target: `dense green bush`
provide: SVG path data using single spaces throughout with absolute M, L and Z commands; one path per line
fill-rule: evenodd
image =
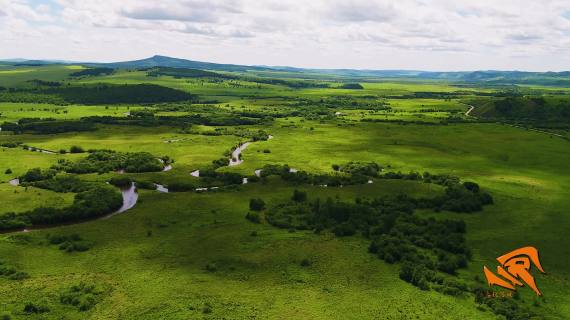
M 296 202 L 302 202 L 306 201 L 307 197 L 307 193 L 304 191 L 302 191 L 295 189 L 293 193 L 292 200 Z
M 58 245 L 60 250 L 63 250 L 67 252 L 83 252 L 88 250 L 92 247 L 92 243 L 88 241 L 84 240 L 77 234 L 73 234 L 71 235 L 48 235 L 48 241 L 54 245 Z
M 368 162 L 366 163 L 362 162 L 350 162 L 341 166 L 337 166 L 337 170 L 343 172 L 350 174 L 356 174 L 373 177 L 377 177 L 380 172 L 381 172 L 382 168 L 381 166 L 374 162 Z M 333 167 L 334 170 L 334 164 Z
M 70 148 L 70 153 L 83 153 L 85 152 L 84 149 L 79 146 L 75 146 L 75 145 Z
M 170 88 L 152 84 L 119 85 L 101 84 L 96 85 L 82 86 L 74 86 L 45 89 L 40 93 L 57 96 L 69 103 L 93 105 L 102 104 L 149 103 L 171 102 L 182 101 L 196 101 L 196 96 L 186 92 Z
M 167 187 L 168 187 L 169 192 L 180 192 L 193 191 L 197 188 L 194 184 L 187 182 L 172 182 L 174 183 L 169 183 Z
M 69 74 L 72 77 L 92 76 L 105 75 L 109 75 L 113 73 L 114 73 L 114 69 L 110 68 L 102 67 L 99 67 L 95 68 L 89 68 Z
M 147 152 L 124 153 L 111 150 L 90 150 L 90 154 L 86 158 L 73 162 L 61 162 L 53 168 L 71 173 L 81 174 L 90 173 L 104 173 L 112 171 L 122 170 L 133 173 L 148 172 L 158 172 L 163 170 L 164 166 L 155 156 Z
M 109 180 L 109 184 L 113 185 L 120 188 L 126 188 L 131 187 L 131 186 L 133 182 L 130 177 L 124 176 L 117 176 L 119 177 L 114 177 Z
M 248 212 L 246 216 L 246 219 L 254 223 L 261 223 L 261 218 L 259 213 L 257 212 Z
M 69 132 L 80 132 L 97 130 L 94 124 L 89 122 L 74 120 L 37 119 L 21 119 L 16 123 L 5 122 L 2 126 L 3 131 L 10 131 L 19 134 L 27 132 L 38 134 L 55 134 Z
M 19 177 L 21 183 L 30 182 L 35 182 L 37 181 L 50 179 L 55 176 L 56 172 L 55 170 L 43 170 L 39 168 L 33 168 L 29 170 L 28 170 L 25 174 Z
M 487 296 L 488 290 L 483 288 L 474 288 L 475 300 L 477 303 L 487 305 L 495 314 L 503 316 L 508 320 L 523 320 L 532 319 L 537 315 L 527 307 L 516 301 L 516 299 L 509 298 L 503 297 L 492 297 Z
M 25 212 L 17 214 L 9 212 L 0 216 L 0 230 L 14 229 L 36 225 L 52 224 L 74 222 L 99 217 L 114 212 L 120 208 L 123 202 L 121 193 L 116 190 L 116 188 L 108 186 L 95 186 L 83 192 L 76 194 L 73 204 L 69 207 L 65 208 L 49 208 L 41 207 Z
M 258 198 L 252 198 L 251 200 L 250 198 L 249 206 L 250 210 L 255 211 L 260 211 L 264 209 L 265 207 L 265 203 L 262 199 Z
M 358 83 L 347 83 L 342 85 L 338 88 L 345 89 L 355 89 L 359 90 L 364 89 L 364 87 Z
M 466 224 L 462 221 L 427 219 L 414 215 L 414 210 L 420 208 L 438 209 L 442 204 L 439 200 L 421 198 L 417 199 L 405 195 L 387 196 L 370 200 L 357 199 L 354 203 L 345 202 L 329 198 L 324 201 L 317 199 L 310 201 L 299 190 L 295 190 L 291 201 L 276 205 L 268 209 L 265 215 L 267 221 L 274 226 L 291 230 L 299 229 L 304 230 L 312 229 L 316 231 L 329 230 L 337 236 L 349 236 L 359 233 L 372 240 L 368 251 L 389 263 L 403 263 L 400 277 L 424 290 L 434 289 L 449 295 L 460 295 L 469 290 L 464 283 L 447 279 L 440 273 L 454 275 L 457 269 L 466 267 L 472 254 L 465 241 Z M 463 198 L 465 193 L 477 198 L 481 192 L 472 185 L 452 184 L 447 190 L 445 197 L 461 203 L 453 193 L 459 192 Z M 462 210 L 471 210 L 474 208 L 462 208 Z
M 74 176 L 57 176 L 55 177 L 29 183 L 31 185 L 38 188 L 46 189 L 61 193 L 70 192 L 77 193 L 85 191 L 91 188 L 91 183 L 83 181 L 78 178 Z M 23 183 L 23 186 L 28 185 L 28 183 Z
M 24 272 L 13 266 L 8 264 L 1 260 L 0 261 L 0 276 L 5 277 L 11 280 L 22 280 L 30 277 L 29 276 L 26 272 Z
M 5 142 L 1 144 L 0 145 L 1 146 L 7 148 L 16 148 L 22 144 L 22 142 Z
M 23 312 L 29 314 L 37 314 L 49 312 L 50 310 L 46 303 L 40 302 L 30 302 L 26 303 L 23 309 Z
M 81 311 L 86 311 L 91 309 L 99 302 L 101 294 L 104 292 L 94 284 L 89 284 L 82 282 L 80 284 L 74 285 L 65 291 L 60 295 L 60 303 L 70 305 L 77 307 Z

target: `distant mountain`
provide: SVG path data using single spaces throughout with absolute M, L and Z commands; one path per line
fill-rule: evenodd
M 20 59 L 0 60 L 4 64 L 21 65 L 73 64 L 79 64 L 94 67 L 138 69 L 160 67 L 166 67 L 184 69 L 192 69 L 216 71 L 241 72 L 278 71 L 294 74 L 313 74 L 332 75 L 360 80 L 368 78 L 385 78 L 438 80 L 471 83 L 483 83 L 493 85 L 529 84 L 544 85 L 570 86 L 570 71 L 560 72 L 535 72 L 513 71 L 498 71 L 494 70 L 480 71 L 441 72 L 410 70 L 373 70 L 351 69 L 317 69 L 299 68 L 284 66 L 252 66 L 229 64 L 222 64 L 189 60 L 158 55 L 149 58 L 138 60 L 106 63 L 74 62 L 55 60 L 30 60 Z
M 274 70 L 267 67 L 250 66 L 227 64 L 223 64 L 203 62 L 169 57 L 165 56 L 156 55 L 147 59 L 109 63 L 88 63 L 84 65 L 98 66 L 102 66 L 114 68 L 134 68 L 138 69 L 141 68 L 164 67 L 183 68 L 209 70 L 243 72 L 248 71 L 261 71 Z

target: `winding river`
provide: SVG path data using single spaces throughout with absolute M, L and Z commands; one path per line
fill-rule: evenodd
M 135 183 L 133 182 L 129 188 L 121 188 L 123 203 L 119 209 L 112 213 L 95 219 L 91 219 L 83 221 L 42 226 L 35 226 L 20 230 L 0 231 L 0 233 L 27 232 L 33 230 L 59 227 L 67 225 L 78 224 L 95 220 L 105 220 L 117 215 L 125 212 L 133 208 L 137 203 L 139 197 Z M 253 142 L 246 142 L 241 144 L 232 152 L 229 166 L 235 166 L 244 162 L 241 158 L 241 153 Z M 154 184 L 158 192 L 168 193 L 170 191 L 164 185 Z M 197 192 L 202 192 L 219 189 L 219 187 L 211 187 L 209 188 L 198 188 L 194 190 Z M 15 178 L 9 181 L 9 184 L 13 186 L 19 186 L 20 182 L 19 178 Z M 196 170 L 190 173 L 195 177 L 199 177 L 200 170 Z M 163 172 L 172 170 L 172 165 L 168 165 L 164 167 Z M 55 153 L 51 151 L 37 148 L 35 149 L 46 153 Z M 261 176 L 261 170 L 256 170 L 254 175 Z M 242 184 L 247 184 L 249 179 L 243 178 Z M 269 135 L 268 139 L 272 139 L 274 136 Z M 291 169 L 291 172 L 296 172 L 296 169 Z M 118 173 L 124 173 L 123 169 Z M 163 163 L 162 159 L 158 159 Z
M 241 144 L 232 152 L 231 157 L 229 164 L 229 166 L 236 166 L 242 163 L 243 163 L 244 160 L 241 159 L 241 155 L 242 151 L 246 149 L 251 143 L 252 142 L 248 142 Z

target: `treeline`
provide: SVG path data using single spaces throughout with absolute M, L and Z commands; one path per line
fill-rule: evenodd
M 361 85 L 362 84 L 357 83 L 345 83 L 338 87 L 341 89 L 352 89 L 361 90 L 365 88 Z
M 249 138 L 252 141 L 265 141 L 269 139 L 269 134 L 262 130 L 252 130 L 240 128 L 217 128 L 212 131 L 191 131 L 191 133 L 212 136 L 232 135 L 245 138 Z
M 147 152 L 139 152 L 127 153 L 110 150 L 89 150 L 89 155 L 85 158 L 73 162 L 62 159 L 56 165 L 52 166 L 54 170 L 77 174 L 96 173 L 103 173 L 122 170 L 130 173 L 153 172 L 158 172 L 164 170 L 164 164 L 155 156 Z
M 263 84 L 276 85 L 280 85 L 288 87 L 295 89 L 308 88 L 328 88 L 329 84 L 325 83 L 321 83 L 312 81 L 294 80 L 289 80 L 273 78 L 249 77 L 241 77 L 240 79 L 245 81 Z
M 340 237 L 359 234 L 371 240 L 369 251 L 388 263 L 402 263 L 400 278 L 424 290 L 433 289 L 449 295 L 461 295 L 469 290 L 467 284 L 446 275 L 455 275 L 457 269 L 466 267 L 471 256 L 471 251 L 467 246 L 464 235 L 466 228 L 464 221 L 450 220 L 437 220 L 433 218 L 422 218 L 413 214 L 416 209 L 435 209 L 434 202 L 424 198 L 413 198 L 406 195 L 386 196 L 370 200 L 357 198 L 355 202 L 346 202 L 330 198 L 323 200 L 319 198 L 309 199 L 305 191 L 295 190 L 290 201 L 276 205 L 264 211 L 264 216 L 267 222 L 277 227 L 295 230 L 313 230 L 317 233 L 328 230 Z M 265 202 L 261 199 L 251 199 L 250 208 L 253 212 L 248 213 L 246 219 L 258 223 L 262 221 L 262 211 L 265 207 Z M 465 186 L 465 190 L 471 189 L 474 185 Z
M 479 115 L 485 117 L 496 117 L 517 120 L 534 120 L 538 121 L 553 120 L 557 122 L 568 122 L 570 119 L 570 99 L 564 98 L 547 98 L 536 96 L 538 97 L 510 97 L 503 99 L 491 101 L 491 108 L 483 106 L 481 107 L 484 111 Z
M 54 176 L 56 172 L 43 172 L 39 168 L 29 170 L 24 176 L 20 178 L 21 186 L 33 186 L 38 188 L 45 189 L 60 193 L 66 193 L 70 192 L 74 193 L 78 193 L 86 191 L 93 187 L 93 183 L 90 183 L 73 176 Z
M 148 71 L 147 75 L 152 77 L 163 76 L 171 76 L 175 78 L 214 78 L 231 79 L 235 79 L 235 76 L 221 74 L 216 72 L 206 71 L 198 69 L 181 68 L 167 67 L 158 67 L 152 69 Z
M 330 198 L 323 200 L 319 198 L 309 200 L 305 192 L 296 190 L 290 201 L 270 208 L 264 213 L 267 222 L 279 228 L 322 231 L 329 230 L 337 236 L 351 236 L 358 233 L 372 240 L 368 251 L 389 263 L 403 262 L 401 278 L 425 290 L 432 288 L 450 294 L 459 295 L 464 288 L 449 284 L 445 288 L 444 276 L 436 276 L 438 271 L 453 275 L 457 269 L 466 267 L 471 254 L 464 237 L 466 229 L 464 221 L 427 219 L 413 215 L 414 209 L 427 208 L 424 199 L 416 199 L 405 195 L 387 196 L 371 200 L 356 199 L 353 203 Z
M 228 113 L 198 114 L 174 117 L 168 116 L 155 116 L 152 112 L 140 111 L 133 111 L 130 117 L 96 116 L 85 117 L 79 120 L 58 120 L 50 118 L 26 118 L 20 119 L 17 123 L 9 122 L 4 122 L 1 126 L 3 131 L 11 131 L 17 134 L 27 133 L 44 134 L 55 134 L 69 132 L 76 132 L 93 131 L 97 129 L 95 124 L 122 125 L 130 125 L 147 127 L 168 126 L 182 128 L 188 128 L 194 125 L 221 126 L 233 126 L 262 124 L 272 120 L 271 118 L 255 118 L 243 117 Z M 246 137 L 250 137 L 254 140 L 267 140 L 268 134 L 261 131 L 237 130 L 235 134 Z M 217 135 L 214 131 L 211 135 Z
M 21 213 L 10 212 L 0 216 L 0 230 L 4 230 L 19 229 L 34 226 L 76 222 L 99 217 L 112 213 L 119 209 L 122 205 L 122 198 L 121 193 L 111 186 L 96 186 L 85 191 L 76 194 L 73 204 L 69 207 L 65 208 L 48 208 L 42 207 Z
M 56 89 L 48 89 L 43 93 L 56 95 L 62 98 L 69 103 L 93 105 L 91 104 L 136 104 L 184 101 L 197 101 L 197 96 L 186 92 L 170 88 L 152 84 L 116 85 L 99 84 L 92 86 L 73 86 Z
M 140 104 L 170 102 L 188 101 L 195 102 L 199 100 L 197 96 L 186 92 L 170 88 L 152 84 L 117 85 L 105 84 L 97 84 L 95 85 L 73 86 L 47 87 L 40 87 L 32 89 L 16 89 L 0 90 L 0 101 L 9 102 L 46 103 L 59 105 L 78 104 L 92 105 L 99 104 Z
M 113 74 L 115 70 L 111 68 L 99 67 L 97 68 L 89 68 L 78 71 L 70 74 L 70 77 L 95 76 L 104 75 L 109 75 Z
M 352 96 L 334 96 L 326 97 L 316 100 L 312 99 L 300 98 L 293 105 L 297 107 L 308 106 L 316 107 L 317 106 L 329 109 L 347 109 L 370 110 L 391 110 L 389 103 L 379 97 L 370 95 L 368 96 L 360 96 L 356 97 Z
M 196 124 L 212 126 L 232 126 L 247 125 L 262 124 L 269 119 L 250 118 L 237 116 L 229 113 L 221 114 L 197 114 L 181 116 L 156 116 L 150 113 L 147 113 L 141 116 L 136 114 L 130 117 L 94 116 L 83 118 L 81 121 L 95 123 L 121 125 L 134 125 L 151 127 L 154 126 L 164 126 L 185 127 Z
M 21 134 L 27 132 L 38 134 L 55 134 L 69 132 L 77 132 L 92 131 L 96 130 L 94 123 L 77 120 L 58 120 L 50 118 L 43 119 L 35 118 L 21 118 L 17 123 L 5 122 L 2 125 L 2 131 L 11 131 L 16 134 Z
M 350 162 L 342 166 L 333 165 L 334 170 L 340 171 L 345 174 L 313 174 L 302 171 L 293 170 L 287 165 L 265 165 L 259 174 L 263 178 L 272 175 L 280 176 L 284 180 L 298 185 L 305 184 L 332 187 L 351 185 L 366 184 L 371 178 L 421 181 L 440 185 L 445 187 L 445 193 L 437 197 L 422 199 L 421 206 L 439 211 L 443 210 L 467 213 L 481 211 L 485 205 L 492 204 L 494 200 L 490 194 L 481 190 L 478 184 L 469 181 L 462 183 L 458 177 L 447 175 L 435 175 L 428 172 L 421 173 L 413 171 L 409 173 L 393 172 L 381 173 L 382 167 L 373 162 L 366 163 L 358 162 Z

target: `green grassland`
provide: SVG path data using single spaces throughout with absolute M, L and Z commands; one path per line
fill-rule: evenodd
M 32 80 L 55 81 L 64 80 L 72 73 L 84 68 L 80 66 L 67 66 L 49 65 L 47 66 L 41 66 L 7 67 L 0 70 L 0 86 L 8 87 L 19 86 L 25 86 L 28 81 Z
M 173 182 L 199 182 L 189 172 L 207 167 L 246 138 L 236 134 L 208 135 L 215 130 L 263 130 L 274 138 L 252 143 L 243 152 L 241 165 L 220 168 L 216 171 L 250 175 L 267 165 L 283 165 L 313 173 L 333 173 L 333 166 L 353 161 L 376 162 L 390 171 L 413 171 L 452 175 L 475 182 L 493 195 L 495 204 L 471 214 L 419 210 L 417 216 L 464 220 L 467 225 L 466 239 L 474 254 L 467 268 L 460 269 L 457 277 L 471 284 L 482 284 L 484 264 L 494 271 L 498 256 L 527 244 L 538 248 L 546 276 L 532 270 L 545 297 L 537 298 L 529 288 L 520 288 L 520 303 L 537 314 L 537 319 L 565 319 L 570 317 L 570 249 L 565 243 L 570 222 L 570 142 L 559 137 L 493 122 L 481 122 L 464 114 L 470 107 L 461 103 L 478 94 L 492 94 L 496 89 L 457 86 L 443 82 L 367 80 L 361 90 L 336 89 L 343 77 L 317 77 L 319 83 L 330 82 L 330 88 L 295 88 L 235 79 L 219 81 L 198 78 L 148 77 L 146 71 L 116 71 L 113 75 L 69 78 L 71 70 L 63 66 L 13 67 L 0 69 L 0 86 L 19 86 L 32 78 L 81 84 L 130 84 L 151 83 L 189 92 L 210 103 L 189 105 L 177 109 L 168 104 L 96 106 L 0 103 L 0 123 L 27 118 L 52 118 L 77 121 L 87 116 L 109 116 L 128 119 L 127 112 L 145 109 L 165 118 L 222 113 L 235 118 L 240 111 L 264 114 L 294 111 L 298 102 L 310 101 L 307 111 L 322 100 L 342 96 L 354 98 L 354 105 L 328 106 L 328 114 L 293 114 L 250 125 L 211 126 L 195 124 L 189 129 L 174 125 L 127 125 L 97 124 L 94 131 L 49 134 L 0 132 L 0 143 L 15 142 L 54 151 L 79 146 L 85 149 L 108 149 L 124 152 L 148 152 L 157 157 L 168 156 L 175 160 L 171 171 L 125 175 L 168 185 Z M 27 232 L 0 234 L 0 260 L 26 272 L 30 277 L 16 281 L 0 276 L 0 314 L 7 312 L 17 319 L 481 319 L 498 318 L 487 306 L 475 304 L 472 294 L 457 298 L 431 290 L 425 291 L 399 279 L 399 264 L 389 264 L 366 251 L 370 241 L 361 236 L 336 237 L 333 233 L 278 229 L 265 222 L 257 225 L 245 219 L 250 198 L 262 198 L 270 206 L 289 200 L 294 189 L 306 190 L 310 199 L 331 197 L 346 200 L 403 194 L 416 197 L 441 195 L 444 187 L 419 181 L 377 179 L 371 184 L 337 187 L 299 186 L 272 176 L 264 181 L 204 193 L 190 192 L 163 193 L 139 189 L 139 200 L 134 208 L 111 218 Z M 21 212 L 42 206 L 59 207 L 69 206 L 74 194 L 8 185 L 8 181 L 35 167 L 46 169 L 63 159 L 77 161 L 87 154 L 52 154 L 2 147 L 0 151 L 0 216 L 11 211 Z M 88 311 L 60 301 L 62 294 L 81 282 L 96 285 L 95 303 Z M 67 252 L 50 243 L 50 236 L 77 234 L 92 245 L 87 252 Z M 386 101 L 390 110 L 371 110 L 360 108 L 362 101 Z M 103 183 L 119 173 L 77 175 L 82 179 Z M 453 93 L 469 91 L 468 95 L 425 98 L 412 97 L 416 93 Z M 28 302 L 38 303 L 50 310 L 39 314 L 23 312 Z M 261 75 L 295 80 L 293 75 L 276 72 Z M 361 121 L 365 119 L 396 120 L 400 123 Z

